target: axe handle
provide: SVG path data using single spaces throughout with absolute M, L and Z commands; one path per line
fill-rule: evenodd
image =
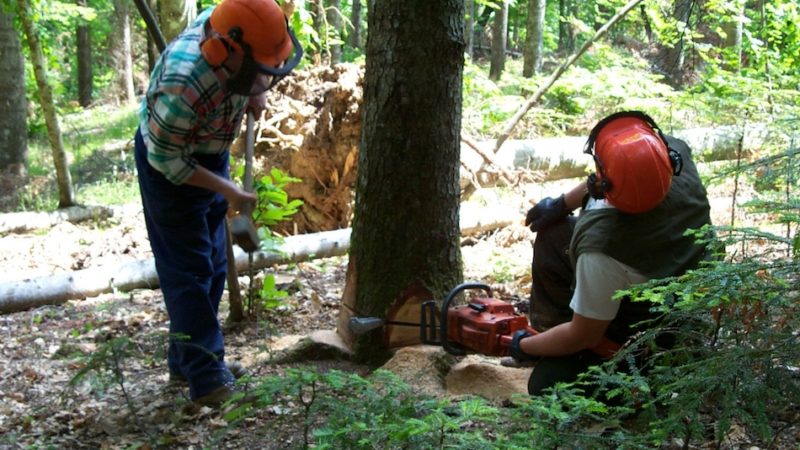
M 166 41 L 160 30 L 157 22 L 149 7 L 146 2 L 148 0 L 133 0 L 136 6 L 145 22 L 147 28 L 150 33 L 159 52 L 159 53 L 163 52 L 166 46 Z
M 254 146 L 255 136 L 255 120 L 251 112 L 247 112 L 246 117 L 245 146 L 245 162 L 243 187 L 246 192 L 253 192 L 253 184 L 254 180 L 253 173 Z M 242 214 L 249 216 L 252 214 L 252 204 L 248 203 L 242 210 Z

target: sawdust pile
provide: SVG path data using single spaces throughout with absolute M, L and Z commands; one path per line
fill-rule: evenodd
M 290 198 L 303 200 L 304 204 L 291 223 L 287 223 L 275 231 L 292 234 L 331 230 L 349 226 L 353 201 L 361 123 L 363 67 L 355 64 L 340 64 L 330 67 L 317 67 L 297 72 L 280 83 L 270 92 L 263 118 L 257 123 L 255 154 L 256 175 L 267 174 L 272 167 L 276 167 L 301 180 L 285 188 Z

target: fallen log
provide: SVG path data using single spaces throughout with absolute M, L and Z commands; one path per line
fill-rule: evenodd
M 593 159 L 583 152 L 587 137 L 572 137 L 566 136 L 520 140 L 507 140 L 497 153 L 492 156 L 491 164 L 506 170 L 523 169 L 541 173 L 544 181 L 549 181 L 584 176 L 593 169 Z M 759 124 L 753 124 L 743 131 L 741 127 L 731 126 L 677 130 L 668 134 L 685 141 L 693 151 L 696 162 L 708 162 L 737 159 L 740 141 L 746 155 L 764 146 L 770 138 L 768 128 Z M 462 144 L 461 159 L 463 169 L 471 174 L 471 179 L 480 179 L 478 174 L 487 163 L 483 153 L 491 154 L 494 141 L 482 141 Z M 465 176 L 461 187 L 466 184 Z
M 64 303 L 69 300 L 81 299 L 115 291 L 128 291 L 141 288 L 155 289 L 159 286 L 154 260 L 151 258 L 121 265 L 95 268 L 0 284 L 0 313 L 16 312 L 45 305 Z M 275 252 L 255 252 L 254 257 L 255 267 L 259 269 L 276 264 L 282 264 L 345 254 L 349 247 L 349 229 L 287 237 Z M 248 255 L 237 247 L 234 252 L 238 271 L 244 271 L 248 266 Z
M 0 313 L 8 313 L 95 296 L 105 293 L 145 288 L 154 289 L 159 286 L 154 260 L 150 258 L 120 265 L 94 268 L 17 281 L 0 283 Z M 256 251 L 253 256 L 253 268 L 259 270 L 275 265 L 345 255 L 349 249 L 351 229 L 345 229 L 286 237 L 274 252 Z M 496 211 L 490 208 L 476 209 L 468 208 L 461 213 L 461 233 L 466 235 L 480 233 L 507 226 L 521 219 L 519 213 L 514 211 L 504 211 L 498 207 Z M 248 254 L 235 246 L 234 255 L 237 270 L 243 272 L 249 268 Z
M 127 207 L 115 206 L 73 206 L 53 211 L 41 212 L 28 212 L 8 213 L 0 215 L 0 235 L 12 233 L 21 233 L 51 227 L 66 222 L 75 223 L 88 220 L 99 220 L 121 215 L 128 214 Z

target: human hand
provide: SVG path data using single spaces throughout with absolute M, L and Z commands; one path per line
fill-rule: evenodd
M 257 201 L 257 196 L 253 193 L 245 191 L 235 186 L 226 196 L 226 200 L 228 201 L 230 211 L 235 213 L 244 212 L 248 214 L 252 212 Z
M 260 119 L 263 112 L 266 106 L 266 91 L 256 95 L 250 96 L 248 100 L 247 111 L 248 113 L 253 115 L 256 120 Z
M 511 343 L 509 347 L 509 355 L 515 360 L 519 362 L 532 361 L 539 359 L 537 356 L 531 355 L 524 352 L 520 347 L 520 341 L 528 337 L 532 336 L 534 335 L 527 330 L 523 329 L 515 332 L 513 335 Z
M 533 232 L 537 232 L 555 223 L 569 215 L 565 202 L 565 198 L 563 194 L 556 198 L 548 197 L 543 199 L 527 212 L 525 225 L 529 227 Z

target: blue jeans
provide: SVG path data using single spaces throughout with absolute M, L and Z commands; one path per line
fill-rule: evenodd
M 217 315 L 226 277 L 227 266 L 225 217 L 228 205 L 222 195 L 199 187 L 173 184 L 147 162 L 147 153 L 141 134 L 137 129 L 135 140 L 135 157 L 146 226 L 170 323 L 168 366 L 171 373 L 184 375 L 188 379 L 191 399 L 195 399 L 234 379 L 224 363 L 224 347 L 222 331 Z M 228 178 L 228 151 L 218 155 L 193 155 L 199 165 L 222 177 Z

